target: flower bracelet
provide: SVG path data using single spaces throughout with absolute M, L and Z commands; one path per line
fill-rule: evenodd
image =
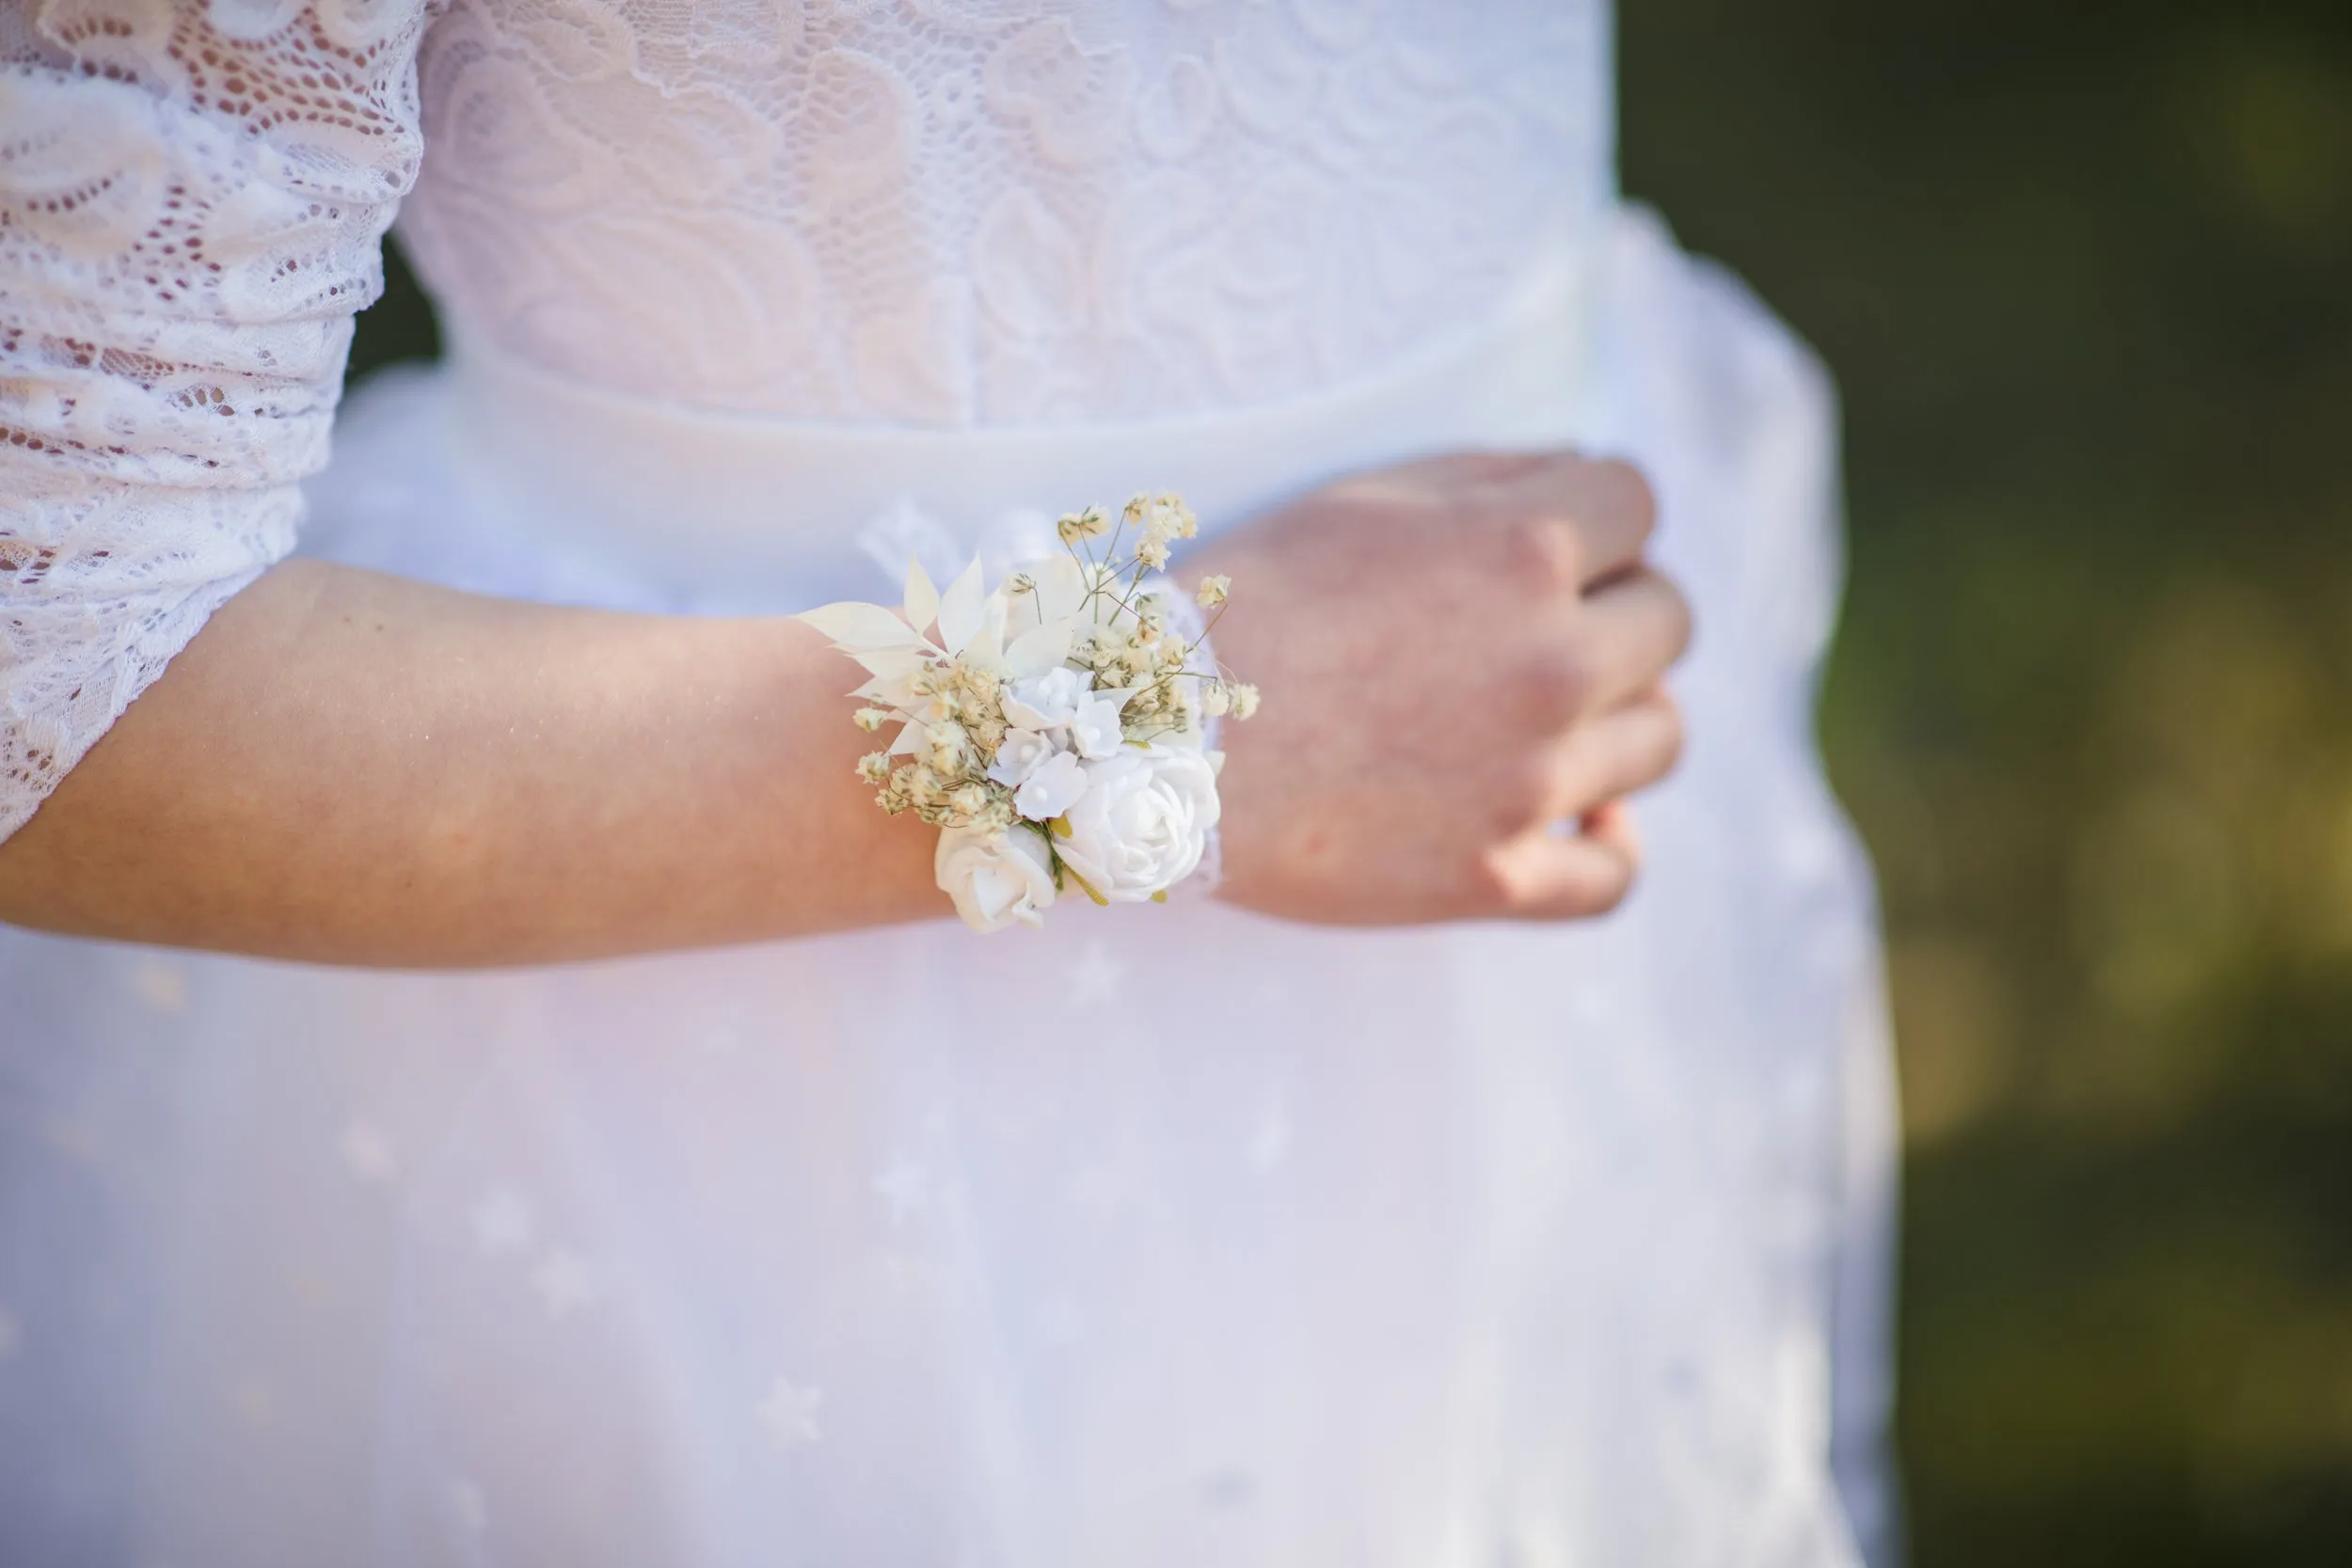
M 1207 633 L 1231 587 L 1226 578 L 1204 578 L 1193 596 L 1205 624 L 1162 577 L 1173 541 L 1196 536 L 1196 518 L 1175 495 L 1134 498 L 1114 524 L 1100 507 L 1062 517 L 1056 528 L 1066 553 L 985 590 L 977 559 L 943 594 L 912 560 L 900 610 L 850 601 L 799 615 L 868 672 L 854 722 L 869 733 L 898 722 L 894 741 L 857 763 L 886 813 L 911 813 L 942 831 L 933 863 L 938 883 L 973 930 L 992 932 L 1016 922 L 1037 926 L 1058 894 L 1074 887 L 1098 904 L 1166 900 L 1170 889 L 1200 870 L 1220 815 L 1211 722 L 1221 717 L 1248 720 L 1259 702 L 1254 687 L 1230 682 L 1208 651 Z

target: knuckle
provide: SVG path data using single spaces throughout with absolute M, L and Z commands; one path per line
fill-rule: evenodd
M 1580 913 L 1586 916 L 1597 916 L 1613 912 L 1624 903 L 1631 892 L 1634 880 L 1634 869 L 1629 862 L 1620 869 L 1614 869 L 1603 879 L 1598 881 L 1581 896 Z
M 1670 714 L 1661 727 L 1639 784 L 1640 787 L 1656 783 L 1671 775 L 1680 764 L 1686 752 L 1687 738 L 1678 717 Z
M 1463 454 L 1469 474 L 1479 483 L 1490 484 L 1507 483 L 1521 479 L 1544 467 L 1548 460 L 1541 452 L 1502 450 L 1477 450 Z
M 1656 494 L 1647 477 L 1636 467 L 1623 459 L 1612 458 L 1596 463 L 1594 470 L 1604 504 L 1623 512 L 1645 543 L 1656 532 L 1659 512 Z
M 1463 871 L 1463 902 L 1470 912 L 1481 914 L 1514 911 L 1522 906 L 1528 895 L 1527 880 L 1511 847 L 1497 845 L 1476 854 Z
M 1542 817 L 1553 792 L 1549 771 L 1538 758 L 1531 757 L 1503 769 L 1488 795 L 1490 831 L 1499 838 L 1508 838 L 1525 831 Z
M 1663 710 L 1661 721 L 1662 736 L 1660 751 L 1661 764 L 1659 771 L 1661 776 L 1679 765 L 1687 752 L 1688 732 L 1679 704 L 1669 696 L 1661 696 L 1661 701 Z
M 1584 543 L 1575 525 L 1558 516 L 1518 515 L 1507 524 L 1508 565 L 1514 578 L 1549 592 L 1572 591 L 1581 586 Z
M 1677 661 L 1690 650 L 1695 630 L 1694 612 L 1688 597 L 1678 584 L 1661 576 L 1660 579 L 1665 590 L 1667 612 L 1672 619 L 1671 654 L 1669 662 Z

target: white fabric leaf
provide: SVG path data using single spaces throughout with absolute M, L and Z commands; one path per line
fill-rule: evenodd
M 938 592 L 917 556 L 910 553 L 904 596 L 904 615 L 911 626 L 920 631 L 930 626 L 937 617 L 940 600 Z
M 1015 680 L 1039 675 L 1067 660 L 1072 647 L 1073 629 L 1068 620 L 1058 620 L 1037 626 L 1020 635 L 1005 653 L 1004 659 L 1009 675 Z
M 1006 624 L 1006 605 L 1003 594 L 992 594 L 984 602 L 980 626 L 966 646 L 965 653 L 970 661 L 981 668 L 1002 673 L 1003 667 Z
M 921 647 L 927 641 L 897 614 L 882 606 L 845 600 L 798 614 L 795 618 L 813 626 L 845 651 L 874 650 Z
M 983 618 L 985 594 L 982 583 L 982 562 L 976 557 L 942 596 L 937 614 L 942 645 L 950 656 L 961 654 L 979 628 Z
M 903 681 L 927 663 L 925 649 L 888 649 L 870 651 L 849 651 L 850 657 L 871 674 L 881 679 Z

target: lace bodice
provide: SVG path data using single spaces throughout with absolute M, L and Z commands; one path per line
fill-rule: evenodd
M 461 331 L 583 377 L 687 403 L 822 418 L 996 424 L 1162 414 L 1268 399 L 1331 382 L 1465 324 L 1549 233 L 1573 223 L 1604 190 L 1602 63 L 1591 5 L 1535 0 L 1433 5 L 1399 0 L 908 0 L 870 3 L 497 0 L 461 7 L 426 38 L 421 71 L 430 157 L 402 230 Z
M 301 479 L 324 463 L 353 315 L 379 292 L 379 240 L 396 213 L 458 341 L 644 398 L 803 418 L 995 425 L 1164 416 L 1279 399 L 1340 382 L 1478 322 L 1516 272 L 1610 198 L 1604 16 L 1589 0 L 11 0 L 0 15 L 0 836 L 12 831 L 216 608 L 293 546 Z

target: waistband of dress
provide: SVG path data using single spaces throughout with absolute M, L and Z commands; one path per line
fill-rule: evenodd
M 641 585 L 655 600 L 680 605 L 760 604 L 882 587 L 843 569 L 861 531 L 884 511 L 911 509 L 968 547 L 1009 515 L 1117 503 L 1139 490 L 1178 489 L 1213 531 L 1350 471 L 1448 450 L 1551 445 L 1573 439 L 1584 421 L 1591 267 L 1583 250 L 1562 246 L 1533 269 L 1488 324 L 1351 384 L 1288 402 L 1164 420 L 1055 426 L 940 428 L 820 422 L 694 408 L 575 382 L 460 336 L 451 352 L 443 400 L 445 448 L 480 519 L 526 547 L 546 548 Z

